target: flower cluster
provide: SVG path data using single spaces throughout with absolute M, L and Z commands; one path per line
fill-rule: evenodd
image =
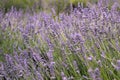
M 69 13 L 71 14 L 64 13 L 60 13 L 57 17 L 55 12 L 51 13 L 47 13 L 43 12 L 37 13 L 38 12 L 33 13 L 18 11 L 17 12 L 14 8 L 9 12 L 4 15 L 1 11 L 0 13 L 0 62 L 0 80 L 81 80 L 119 80 L 120 78 L 120 50 L 120 12 L 117 8 L 117 3 L 113 4 L 113 6 L 109 10 L 106 5 L 103 5 L 100 1 L 98 4 L 92 7 L 86 8 L 80 8 L 80 10 L 74 10 Z

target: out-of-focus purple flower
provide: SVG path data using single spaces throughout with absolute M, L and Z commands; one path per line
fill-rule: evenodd
M 53 50 L 49 50 L 49 52 L 47 54 L 49 61 L 49 65 L 47 66 L 49 66 L 51 78 L 55 78 L 54 67 L 55 62 L 54 61 L 53 54 Z
M 64 73 L 65 72 L 61 72 L 61 74 L 62 80 L 67 80 L 67 78 Z
M 73 64 L 77 73 L 79 74 L 80 72 L 76 61 L 73 61 Z
M 90 76 L 93 80 L 102 80 L 100 76 L 100 73 L 99 68 L 97 68 L 94 70 L 91 68 L 90 67 L 88 71 Z
M 1 61 L 0 64 L 0 79 L 1 79 L 5 76 L 4 67 L 3 63 Z
M 90 62 L 91 61 L 93 60 L 93 57 L 91 56 L 87 58 Z
M 55 50 L 49 50 L 47 54 L 49 60 L 52 61 L 53 61 L 53 51 Z
M 100 72 L 99 68 L 97 68 L 94 70 L 95 80 L 102 80 L 100 76 Z
M 113 4 L 111 9 L 112 11 L 116 11 L 119 6 L 120 8 L 119 3 L 115 2 L 113 3 L 115 4 Z
M 81 42 L 79 43 L 84 43 L 84 39 L 82 35 L 79 33 L 73 33 L 75 34 L 71 34 L 71 37 L 75 43 Z
M 120 72 L 120 60 L 117 60 L 117 70 L 119 70 Z
M 40 73 L 37 71 L 36 70 L 36 74 L 38 78 L 38 80 L 44 80 Z
M 54 79 L 55 79 L 55 73 L 54 66 L 55 62 L 50 62 L 49 66 L 51 78 Z

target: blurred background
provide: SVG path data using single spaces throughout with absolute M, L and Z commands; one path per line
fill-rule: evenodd
M 14 7 L 18 10 L 22 10 L 20 9 L 25 10 L 41 11 L 40 10 L 44 11 L 42 10 L 47 11 L 51 11 L 51 8 L 54 8 L 58 14 L 59 13 L 65 11 L 69 11 L 70 7 L 70 4 L 74 5 L 75 8 L 78 4 L 79 3 L 84 7 L 86 7 L 97 4 L 98 0 L 0 0 L 0 9 L 5 11 L 6 12 L 10 10 L 12 8 L 10 7 Z M 108 2 L 109 6 L 110 6 L 116 1 L 119 3 L 120 3 L 120 0 L 106 0 L 102 0 L 100 1 L 107 2 Z

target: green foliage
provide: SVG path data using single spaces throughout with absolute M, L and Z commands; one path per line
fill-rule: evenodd
M 24 9 L 22 10 L 29 9 L 33 9 L 31 8 L 36 9 L 41 9 L 41 8 L 45 10 L 46 10 L 47 7 L 47 10 L 51 10 L 51 8 L 55 8 L 56 12 L 59 13 L 64 11 L 65 10 L 67 9 L 65 8 L 70 8 L 70 6 L 69 6 L 71 3 L 76 6 L 77 6 L 78 2 L 82 3 L 84 7 L 85 7 L 88 0 L 49 0 L 51 1 L 47 0 L 1 0 L 0 3 L 0 9 L 1 7 L 3 9 L 4 7 L 5 11 L 9 11 L 7 10 L 11 9 L 12 6 L 16 8 L 17 9 Z
M 86 7 L 87 0 L 70 0 L 70 4 L 71 3 L 75 5 L 78 5 L 78 3 L 82 3 L 84 7 L 85 5 Z
M 88 6 L 88 2 L 93 3 L 91 5 L 98 2 L 98 0 L 1 0 L 0 3 L 0 8 L 5 9 L 5 11 L 6 11 L 10 10 L 12 6 L 16 8 L 17 10 L 21 9 L 25 10 L 28 9 L 36 11 L 37 10 L 38 11 L 42 9 L 43 10 L 51 11 L 51 8 L 54 8 L 55 9 L 57 14 L 58 14 L 65 11 L 65 12 L 69 12 L 71 7 L 70 6 L 72 3 L 73 7 L 77 7 L 79 2 L 82 7 L 87 7 Z M 110 10 L 112 3 L 113 5 L 113 1 L 111 0 L 110 0 L 109 0 L 108 4 L 109 3 L 108 7 Z M 118 2 L 119 4 L 119 1 Z
M 34 8 L 32 7 L 36 4 L 36 0 L 4 0 L 0 1 L 0 8 L 5 9 L 5 11 L 7 11 L 11 9 L 11 7 L 15 7 L 17 10 L 21 9 L 25 10 L 23 9 L 29 9 Z
M 56 0 L 52 3 L 57 13 L 57 14 L 64 11 L 66 7 L 69 3 L 68 1 L 62 0 Z

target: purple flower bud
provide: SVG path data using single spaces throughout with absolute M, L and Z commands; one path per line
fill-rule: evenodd
M 120 5 L 116 2 L 115 1 L 113 5 L 112 4 L 112 9 L 110 10 L 115 11 L 116 11 L 119 6 Z
M 73 64 L 77 73 L 80 73 L 78 66 L 76 61 L 73 61 Z
M 50 61 L 53 61 L 53 51 L 55 50 L 49 50 L 49 53 L 48 51 L 47 55 Z
M 117 60 L 117 70 L 120 70 L 120 60 Z
M 61 74 L 62 80 L 67 80 L 67 78 L 64 73 L 65 72 L 61 72 Z

